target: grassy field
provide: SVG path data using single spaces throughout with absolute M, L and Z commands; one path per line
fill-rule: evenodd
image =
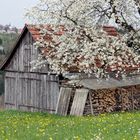
M 84 117 L 63 117 L 54 115 L 50 115 L 45 113 L 31 113 L 12 111 L 1 111 L 0 114 L 0 140 L 140 140 L 140 112 L 126 113 L 104 114 L 98 116 L 90 117 L 92 116 Z

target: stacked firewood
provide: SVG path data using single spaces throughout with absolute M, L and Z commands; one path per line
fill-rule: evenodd
M 115 90 L 107 89 L 103 90 L 95 90 L 97 91 L 93 92 L 92 96 L 93 104 L 93 109 L 97 111 L 95 113 L 99 112 L 100 113 L 106 112 L 110 112 L 114 111 L 114 106 L 115 108 L 116 102 L 114 97 L 115 93 Z M 97 105 L 98 103 L 98 107 Z
M 105 89 L 94 90 L 90 90 L 86 101 L 83 115 L 93 115 L 107 112 L 124 111 L 136 110 L 140 110 L 140 85 L 138 86 L 131 86 L 123 88 Z M 69 104 L 69 106 L 67 114 L 70 114 L 72 103 L 73 105 L 73 100 L 75 95 L 75 91 L 77 88 L 78 87 L 74 87 L 72 92 Z
M 132 103 L 131 98 L 131 90 L 130 92 L 127 90 L 123 88 L 119 88 L 121 89 L 117 89 L 116 92 L 116 112 L 117 110 L 122 111 L 131 110 Z
M 91 107 L 90 100 L 89 96 L 90 98 L 89 94 L 88 96 L 85 104 L 85 106 L 83 114 L 86 115 L 91 115 L 93 110 Z M 92 110 L 91 111 L 91 109 L 92 109 Z
M 115 95 L 115 90 L 113 89 L 114 90 L 108 89 L 104 90 L 100 90 L 92 91 L 90 92 L 87 100 L 86 103 L 84 111 L 85 112 L 83 113 L 87 115 L 92 113 L 91 109 L 93 109 L 93 114 L 97 114 L 106 112 L 110 112 L 114 111 L 114 110 L 116 103 L 114 95 Z
M 96 91 L 91 90 L 89 94 L 86 102 L 84 111 L 84 115 L 95 114 L 103 113 L 107 112 L 120 111 L 125 111 L 137 109 L 140 109 L 140 86 L 138 87 L 134 86 L 136 87 L 119 88 L 114 89 L 110 89 L 94 90 Z
M 136 86 L 133 87 L 132 100 L 133 104 L 133 108 L 136 110 L 140 109 L 140 85 Z
M 140 108 L 140 85 L 136 86 L 136 91 L 134 95 L 134 99 L 135 99 L 137 103 L 136 104 L 139 110 Z

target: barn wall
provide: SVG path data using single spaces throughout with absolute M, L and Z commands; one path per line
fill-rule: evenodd
M 48 65 L 44 67 L 41 69 L 35 70 L 31 70 L 31 63 L 32 61 L 37 59 L 39 53 L 38 49 L 36 49 L 33 45 L 34 41 L 31 34 L 28 32 L 27 32 L 24 37 L 23 37 L 19 43 L 19 45 L 12 59 L 6 68 L 6 70 L 13 71 L 30 72 L 38 72 L 47 73 L 48 71 Z
M 45 111 L 54 112 L 56 108 L 56 105 L 58 97 L 59 92 L 58 79 L 55 75 L 49 75 L 30 73 L 22 73 L 10 72 L 6 72 L 5 77 L 5 108 L 8 109 L 19 109 L 25 111 Z

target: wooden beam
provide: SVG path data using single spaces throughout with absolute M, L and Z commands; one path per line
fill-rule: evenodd
M 30 73 L 35 74 L 48 75 L 58 75 L 54 73 L 50 73 L 46 72 L 47 73 L 41 72 L 32 72 L 22 71 L 10 70 L 5 69 L 4 71 L 7 72 L 20 73 Z
M 91 110 L 91 114 L 93 115 L 94 114 L 93 111 L 93 106 L 92 102 L 91 93 L 89 93 L 89 97 Z
M 131 90 L 131 94 L 132 104 L 132 110 L 134 110 L 134 88 L 132 86 Z
M 54 109 L 46 108 L 42 108 L 30 105 L 25 104 L 27 105 L 24 104 L 20 104 L 19 103 L 18 108 L 23 107 L 33 108 L 36 109 L 47 111 L 56 111 Z
M 15 106 L 15 104 L 14 103 L 6 102 L 3 104 L 9 105 L 11 105 Z

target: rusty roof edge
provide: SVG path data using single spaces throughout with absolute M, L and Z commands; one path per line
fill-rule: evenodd
M 27 25 L 26 23 L 21 33 L 17 39 L 14 45 L 12 46 L 14 46 L 10 53 L 9 54 L 4 60 L 0 66 L 0 70 L 4 70 L 7 65 L 10 61 L 10 60 L 14 55 L 18 47 L 18 45 L 21 39 L 28 30 Z

